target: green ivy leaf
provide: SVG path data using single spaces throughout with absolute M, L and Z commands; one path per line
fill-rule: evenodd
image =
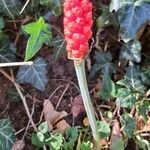
M 145 121 L 148 119 L 148 111 L 150 111 L 150 102 L 149 101 L 145 101 L 141 103 L 140 103 L 138 107 L 138 113 L 144 117 Z
M 150 142 L 142 137 L 138 135 L 134 138 L 135 143 L 138 145 L 139 149 L 145 150 L 149 150 L 150 148 Z
M 47 133 L 49 130 L 48 123 L 46 122 L 41 123 L 38 127 L 38 130 L 43 134 Z
M 0 33 L 0 61 L 1 63 L 8 62 L 12 62 L 16 60 L 16 58 L 15 53 L 16 49 L 13 44 L 10 43 L 8 36 L 4 34 L 1 32 Z
M 64 150 L 72 150 L 75 145 L 75 143 L 77 140 L 79 135 L 78 130 L 76 127 L 70 127 L 72 128 L 68 128 L 65 132 L 66 136 L 66 140 L 68 140 L 64 142 L 63 146 Z
M 51 9 L 54 14 L 54 15 L 58 16 L 61 15 L 62 11 L 62 0 L 40 0 L 40 4 L 46 6 L 47 6 Z
M 15 140 L 15 135 L 12 130 L 13 130 L 11 126 L 10 120 L 8 119 L 1 119 L 0 122 L 0 149 L 3 150 L 9 150 L 11 149 L 13 144 L 14 144 Z
M 32 65 L 28 66 L 23 66 L 19 67 L 19 72 L 18 70 L 17 76 L 16 78 L 17 82 L 22 83 L 29 83 L 33 85 L 33 86 L 39 90 L 44 91 L 45 89 L 46 83 L 48 82 L 48 78 L 47 74 L 48 70 L 48 66 L 46 60 L 40 57 L 38 58 L 34 61 Z
M 22 8 L 21 3 L 19 0 L 1 0 L 0 3 L 0 14 L 2 14 L 12 18 L 12 19 L 16 18 L 14 17 L 19 15 L 19 12 L 21 9 Z
M 51 135 L 53 136 L 49 139 L 51 140 L 47 140 L 47 143 L 50 147 L 50 149 L 55 150 L 60 150 L 63 144 L 63 140 L 64 142 L 63 137 L 61 134 L 57 133 L 55 135 Z
M 116 87 L 114 83 L 111 79 L 109 74 L 107 73 L 106 73 L 103 75 L 102 86 L 99 92 L 98 91 L 98 95 L 100 95 L 103 99 L 108 101 L 109 99 L 110 101 L 110 98 L 116 95 Z
M 135 126 L 135 120 L 128 115 L 130 114 L 123 114 L 121 117 L 120 122 L 121 120 L 121 123 L 124 127 L 124 132 L 125 132 L 127 137 L 130 138 L 131 138 L 134 132 L 136 124 Z
M 110 52 L 105 52 L 107 53 L 101 52 L 96 51 L 95 54 L 96 63 L 94 64 L 91 70 L 89 77 L 92 78 L 96 75 L 95 74 L 99 72 L 100 70 L 102 73 L 103 74 L 108 73 L 111 77 L 112 73 L 115 73 L 116 69 L 116 65 L 115 67 L 114 63 L 110 62 L 112 61 L 112 57 Z
M 61 54 L 65 52 L 65 46 L 66 46 L 64 38 L 60 37 L 62 36 L 59 36 L 55 37 L 52 41 L 52 46 L 54 46 L 54 59 L 57 60 L 61 55 Z
M 129 2 L 130 1 L 126 0 L 128 1 L 120 4 L 122 5 L 120 6 L 116 9 L 120 8 L 117 13 L 118 13 L 118 18 L 120 25 L 121 31 L 121 35 L 124 41 L 129 41 L 131 39 L 136 39 L 136 34 L 141 27 L 146 23 L 146 21 L 150 20 L 150 3 L 145 2 L 140 0 L 135 1 L 133 0 Z
M 102 13 L 101 14 L 96 21 L 97 25 L 98 28 L 102 28 L 107 26 L 112 25 L 116 27 L 120 26 L 118 24 L 117 15 L 114 13 L 110 13 L 109 11 L 109 7 L 104 5 L 103 5 L 101 9 Z
M 124 143 L 122 138 L 120 138 L 116 137 L 112 142 L 112 146 L 111 150 L 124 150 Z
M 128 108 L 132 108 L 135 103 L 136 99 L 135 100 L 134 94 L 130 89 L 126 88 L 122 88 L 118 89 L 118 92 L 116 96 L 117 97 L 116 102 L 117 105 L 123 107 Z
M 130 41 L 123 46 L 120 53 L 120 59 L 123 59 L 139 63 L 141 60 L 141 45 L 139 41 L 137 40 L 132 40 Z
M 1 16 L 0 19 L 0 30 L 4 28 L 4 20 Z
M 84 142 L 84 141 L 81 143 L 80 150 L 91 150 L 92 143 L 90 141 Z
M 100 138 L 104 139 L 102 138 L 106 138 L 109 137 L 111 129 L 110 131 L 110 127 L 109 124 L 104 121 L 97 121 L 97 126 L 100 137 Z
M 143 82 L 142 81 L 140 71 L 138 67 L 134 65 L 132 64 L 134 63 L 130 63 L 129 67 L 127 68 L 126 73 L 124 77 L 125 78 L 117 82 L 117 84 L 124 86 L 135 92 L 140 92 L 138 93 L 144 94 L 145 92 L 145 87 Z
M 32 136 L 32 144 L 40 148 L 43 147 L 44 143 L 43 141 L 42 143 L 40 139 L 39 138 L 40 134 L 38 137 L 37 133 L 33 133 Z M 43 135 L 42 136 L 43 138 Z
M 43 18 L 44 17 L 40 17 L 40 19 L 36 22 L 28 24 L 22 27 L 25 32 L 31 35 L 30 36 L 30 37 L 27 43 L 26 51 L 25 60 L 26 61 L 32 58 L 41 48 L 44 43 L 50 43 L 51 38 L 52 40 L 52 35 L 50 25 L 45 22 Z

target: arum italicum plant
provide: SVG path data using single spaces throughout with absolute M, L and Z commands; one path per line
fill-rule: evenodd
M 78 80 L 81 93 L 86 111 L 88 117 L 92 132 L 94 141 L 95 148 L 96 150 L 100 149 L 99 146 L 99 136 L 97 128 L 96 119 L 95 117 L 93 108 L 88 89 L 87 84 L 85 70 L 85 62 L 84 60 L 86 56 L 89 52 L 89 48 L 88 41 L 91 37 L 92 33 L 91 28 L 93 23 L 92 16 L 92 5 L 90 1 L 88 0 L 65 0 L 64 5 L 64 30 L 65 38 L 67 45 L 66 44 L 66 49 L 68 53 L 68 58 L 73 60 Z

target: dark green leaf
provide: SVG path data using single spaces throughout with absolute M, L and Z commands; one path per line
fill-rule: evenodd
M 62 12 L 62 0 L 40 0 L 40 4 L 46 6 L 47 6 L 51 9 L 54 14 L 54 15 L 59 16 Z
M 107 53 L 101 52 L 96 51 L 95 54 L 96 63 L 94 64 L 92 68 L 89 76 L 91 77 L 91 78 L 95 76 L 95 74 L 99 72 L 100 70 L 103 74 L 106 73 L 108 73 L 111 77 L 112 73 L 114 73 L 116 71 L 116 67 L 115 66 L 111 61 L 112 61 L 112 57 L 110 53 L 111 52 L 105 52 Z
M 21 3 L 19 0 L 0 0 L 0 14 L 1 14 L 11 17 L 12 19 L 16 18 L 14 17 L 19 15 L 19 12 L 21 9 L 22 8 Z
M 22 66 L 20 67 L 16 78 L 17 80 L 17 82 L 22 83 L 29 83 L 36 88 L 42 91 L 46 90 L 45 89 L 46 83 L 48 82 L 48 78 L 47 74 L 48 70 L 48 65 L 44 58 L 38 57 L 40 58 L 38 58 L 34 61 L 32 65 L 28 66 Z
M 102 86 L 98 94 L 104 99 L 108 101 L 109 99 L 110 101 L 110 98 L 116 95 L 116 88 L 114 83 L 111 79 L 109 74 L 107 73 L 106 73 L 103 75 Z
M 8 62 L 12 62 L 16 60 L 15 52 L 16 50 L 13 44 L 11 44 L 8 38 L 8 36 L 2 33 L 0 33 L 0 61 L 1 63 Z
M 45 142 L 41 142 L 39 139 L 39 135 L 38 137 L 37 133 L 33 133 L 32 136 L 32 144 L 38 147 L 43 147 L 44 143 Z
M 9 119 L 1 119 L 0 122 L 0 149 L 3 150 L 9 150 L 11 149 L 13 144 L 14 144 L 15 140 L 15 135 L 12 130 L 13 130 L 11 126 L 10 121 Z
M 144 94 L 145 90 L 145 87 L 142 81 L 140 71 L 138 67 L 132 64 L 130 64 L 126 71 L 126 73 L 124 77 L 125 78 L 117 82 L 117 84 L 124 86 L 127 88 L 131 89 L 132 91 L 139 92 L 139 93 Z
M 79 135 L 78 130 L 76 127 L 72 127 L 70 128 L 69 128 L 65 131 L 66 135 L 66 140 L 67 140 L 63 145 L 64 150 L 72 150 L 75 145 L 75 143 L 77 140 Z
M 120 59 L 123 59 L 139 63 L 141 60 L 141 45 L 139 41 L 135 40 L 132 40 L 130 41 L 123 46 L 120 53 Z
M 111 129 L 110 131 L 110 127 L 109 124 L 104 121 L 97 121 L 97 126 L 100 137 L 101 138 L 105 138 L 109 137 L 110 133 Z
M 52 38 L 51 28 L 50 28 L 49 24 L 46 23 L 42 17 L 40 17 L 40 19 L 36 22 L 28 24 L 24 26 L 23 25 L 23 29 L 26 33 L 30 34 L 30 37 L 27 44 L 26 50 L 26 54 L 25 59 L 26 61 L 32 58 L 41 48 L 44 43 L 50 43 L 50 41 Z
M 121 117 L 120 122 L 121 120 L 121 123 L 124 127 L 124 132 L 125 132 L 127 137 L 130 138 L 131 138 L 134 132 L 135 128 L 135 120 L 128 115 L 130 114 L 123 114 Z
M 4 20 L 1 16 L 0 19 L 0 30 L 4 28 Z
M 116 96 L 117 97 L 116 102 L 117 105 L 123 107 L 128 108 L 132 108 L 135 103 L 136 99 L 135 100 L 134 94 L 130 89 L 126 88 L 122 88 L 118 89 L 118 92 Z
M 54 45 L 54 57 L 56 61 L 61 55 L 62 54 L 65 52 L 65 42 L 64 38 L 63 38 L 59 36 L 57 36 L 57 37 L 53 39 L 52 44 L 53 47 Z
M 96 19 L 97 26 L 98 28 L 102 28 L 107 26 L 112 25 L 116 27 L 118 27 L 118 23 L 117 16 L 115 13 L 110 13 L 109 11 L 109 7 L 104 5 L 104 7 L 103 5 L 101 9 L 102 11 L 102 12 L 100 16 L 101 17 L 98 17 L 97 21 Z
M 148 118 L 148 113 L 150 110 L 150 102 L 149 101 L 145 101 L 141 103 L 140 103 L 138 107 L 138 113 L 143 116 L 146 121 Z
M 118 12 L 118 17 L 120 25 L 121 30 L 121 34 L 122 38 L 126 41 L 129 41 L 130 39 L 134 39 L 136 38 L 136 34 L 141 27 L 146 23 L 146 21 L 150 20 L 150 3 L 146 3 L 146 2 L 139 0 L 135 1 L 131 0 L 133 1 L 123 3 L 121 6 L 121 7 Z

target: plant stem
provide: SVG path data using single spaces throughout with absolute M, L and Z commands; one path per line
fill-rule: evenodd
M 94 111 L 88 89 L 86 77 L 85 70 L 85 61 L 83 61 L 79 64 L 76 63 L 76 61 L 74 61 L 74 64 L 77 76 L 80 89 L 83 100 L 84 106 L 88 117 L 92 132 L 94 141 L 94 143 L 96 150 L 100 150 L 100 141 L 97 127 L 96 120 L 94 113 Z

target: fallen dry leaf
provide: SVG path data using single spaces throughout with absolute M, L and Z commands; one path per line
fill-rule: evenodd
M 85 111 L 84 105 L 83 102 L 81 95 L 79 95 L 75 97 L 72 103 L 71 108 L 71 112 L 74 117 L 76 117 L 81 113 Z
M 59 121 L 56 125 L 57 130 L 63 134 L 67 128 L 70 128 L 70 125 L 64 120 L 60 120 L 62 121 Z
M 21 140 L 16 141 L 13 145 L 12 150 L 23 150 L 25 146 L 25 142 Z
M 52 104 L 49 100 L 45 100 L 43 104 L 43 109 L 45 121 L 47 121 L 48 122 L 49 130 L 52 130 L 53 129 L 53 125 L 59 120 L 67 116 L 67 112 L 65 111 L 60 111 L 62 112 L 55 111 L 55 110 Z
M 100 145 L 103 146 L 109 145 L 108 144 L 108 143 L 106 139 L 101 139 L 100 141 Z

